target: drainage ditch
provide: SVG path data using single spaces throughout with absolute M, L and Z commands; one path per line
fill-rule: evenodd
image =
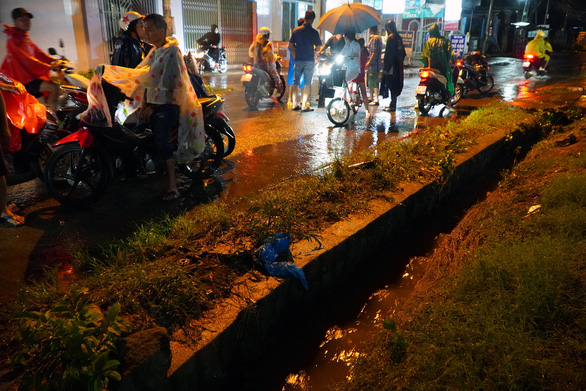
M 456 225 L 467 209 L 495 186 L 503 169 L 508 168 L 538 140 L 538 130 L 521 132 L 516 130 L 509 138 L 504 131 L 482 140 L 476 151 L 469 152 L 442 186 L 432 183 L 412 191 L 406 188 L 405 197 L 396 205 L 360 226 L 351 234 L 338 235 L 341 239 L 333 246 L 313 257 L 303 268 L 311 289 L 305 291 L 296 280 L 285 280 L 268 294 L 240 312 L 235 320 L 209 343 L 198 351 L 167 379 L 166 389 L 181 390 L 203 389 L 208 390 L 282 390 L 288 375 L 306 370 L 307 364 L 315 361 L 316 353 L 326 334 L 333 326 L 345 323 L 356 317 L 372 293 L 401 278 L 411 257 L 426 254 L 433 246 L 433 239 L 443 232 L 448 232 Z

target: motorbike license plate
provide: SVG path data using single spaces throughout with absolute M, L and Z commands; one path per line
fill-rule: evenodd
M 523 62 L 523 64 L 522 64 L 524 68 L 526 68 L 530 66 L 530 62 Z
M 242 74 L 241 81 L 244 82 L 250 82 L 252 78 L 252 74 L 244 74 L 243 76 Z
M 426 93 L 427 87 L 424 85 L 419 85 L 416 89 L 416 94 L 419 95 L 424 95 Z

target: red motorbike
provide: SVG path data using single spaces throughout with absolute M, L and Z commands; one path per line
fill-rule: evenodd
M 0 90 L 5 101 L 9 130 L 11 134 L 11 143 L 5 155 L 8 165 L 7 183 L 12 184 L 20 183 L 38 177 L 42 179 L 47 160 L 53 151 L 52 145 L 60 139 L 69 133 L 58 126 L 58 119 L 42 104 L 33 96 L 29 94 L 21 83 L 5 75 L 0 72 Z

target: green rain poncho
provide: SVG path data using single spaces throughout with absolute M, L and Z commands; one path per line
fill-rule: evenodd
M 429 67 L 437 69 L 447 78 L 447 88 L 450 94 L 453 95 L 454 91 L 450 61 L 452 57 L 452 50 L 451 43 L 449 39 L 440 35 L 438 26 L 435 24 L 429 28 L 430 38 L 426 43 L 422 53 L 421 60 L 426 66 L 428 62 L 429 57 Z

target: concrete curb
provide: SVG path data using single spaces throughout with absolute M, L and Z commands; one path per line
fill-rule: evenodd
M 330 324 L 354 313 L 361 305 L 380 276 L 394 268 L 398 260 L 383 264 L 375 257 L 384 243 L 391 253 L 403 245 L 407 232 L 416 233 L 430 216 L 442 208 L 445 202 L 460 196 L 461 192 L 490 172 L 499 172 L 507 162 L 514 158 L 517 147 L 527 150 L 540 138 L 537 131 L 513 131 L 501 130 L 480 139 L 478 144 L 465 153 L 457 156 L 459 163 L 445 183 L 403 184 L 402 191 L 390 194 L 396 202 L 374 201 L 368 214 L 335 224 L 323 234 L 323 248 L 317 249 L 315 243 L 306 242 L 297 244 L 291 249 L 297 265 L 303 268 L 309 284 L 309 291 L 304 290 L 298 280 L 290 279 L 279 281 L 269 278 L 261 282 L 247 282 L 245 288 L 239 290 L 237 300 L 231 300 L 215 313 L 224 319 L 214 324 L 217 331 L 208 334 L 189 358 L 168 377 L 165 390 L 227 390 L 232 389 L 245 390 L 278 389 L 287 375 L 287 369 L 307 359 L 309 351 L 302 346 L 319 343 Z M 208 320 L 211 328 L 212 315 Z

